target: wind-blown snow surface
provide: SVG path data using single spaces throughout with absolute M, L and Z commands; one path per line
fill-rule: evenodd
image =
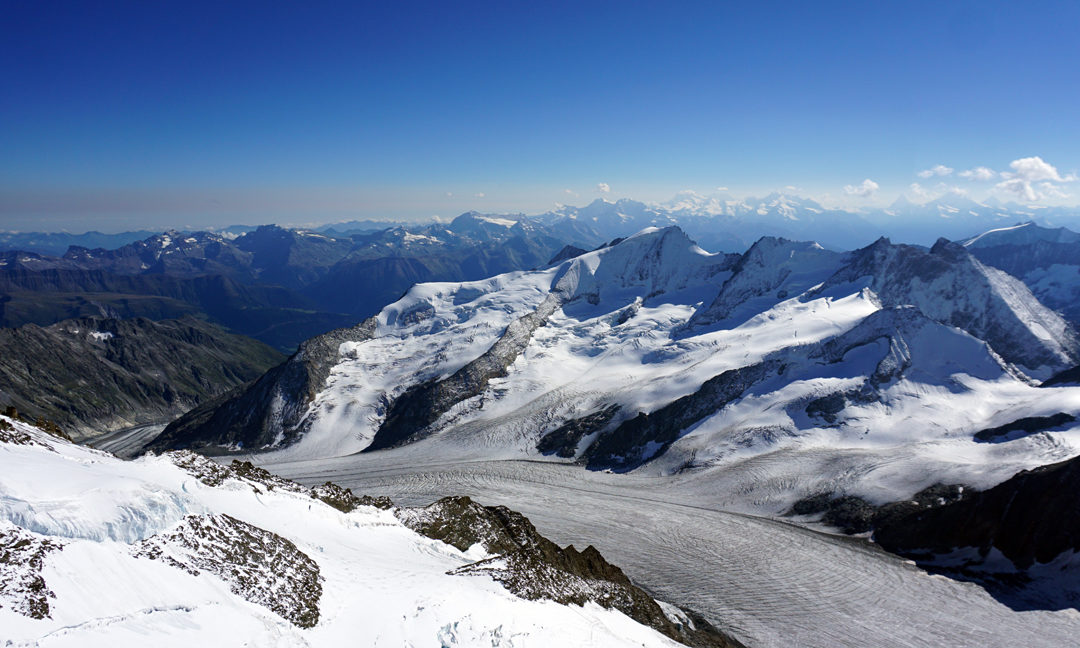
M 268 490 L 233 479 L 211 488 L 164 457 L 145 457 L 129 463 L 96 451 L 53 440 L 31 426 L 3 418 L 38 444 L 18 445 L 0 442 L 0 530 L 47 540 L 58 546 L 46 551 L 39 574 L 53 595 L 43 594 L 49 615 L 38 619 L 20 613 L 0 563 L 0 635 L 7 646 L 146 646 L 148 639 L 154 646 L 467 646 L 676 645 L 654 631 L 591 603 L 582 608 L 518 599 L 486 577 L 448 575 L 450 571 L 484 557 L 480 546 L 463 553 L 441 542 L 421 537 L 398 522 L 391 512 L 363 506 L 348 515 L 304 495 L 282 489 Z M 281 601 L 239 596 L 227 581 L 202 566 L 230 547 L 219 544 L 230 533 L 263 542 L 277 534 L 288 553 L 298 550 L 315 562 L 322 590 L 315 627 L 299 627 L 252 600 Z M 214 532 L 215 551 L 183 564 L 169 562 L 191 555 L 200 540 L 170 550 L 169 533 L 186 533 L 199 518 Z M 247 587 L 279 591 L 256 572 Z M 256 566 L 264 551 L 258 550 L 245 557 Z M 148 558 L 163 549 L 164 559 Z
M 1020 282 L 974 260 L 959 246 L 940 242 L 931 252 L 881 241 L 854 253 L 839 254 L 808 243 L 763 238 L 744 255 L 712 255 L 700 249 L 677 228 L 653 229 L 542 271 L 513 273 L 480 282 L 421 284 L 379 314 L 375 339 L 341 345 L 341 359 L 307 411 L 308 432 L 296 443 L 259 460 L 272 463 L 350 455 L 366 448 L 377 434 L 392 403 L 413 385 L 447 379 L 490 349 L 514 321 L 557 298 L 558 304 L 502 374 L 494 373 L 480 392 L 450 404 L 417 442 L 419 454 L 447 461 L 508 458 L 562 460 L 536 450 L 538 440 L 563 424 L 615 408 L 611 419 L 586 433 L 567 453 L 594 464 L 654 474 L 705 473 L 716 485 L 713 503 L 729 508 L 777 515 L 800 497 L 824 491 L 842 491 L 880 502 L 898 500 L 938 481 L 988 487 L 1021 470 L 1076 455 L 1080 436 L 1071 430 L 1038 434 L 1001 444 L 976 444 L 973 433 L 1023 417 L 1080 412 L 1080 388 L 1037 389 L 1033 381 L 1075 362 L 1074 334 L 1059 316 L 1042 306 Z M 643 412 L 659 418 L 696 407 L 704 413 L 684 420 L 675 438 L 652 440 L 613 458 L 588 454 L 592 445 Z M 729 400 L 690 406 L 703 386 L 732 370 L 754 371 L 748 387 Z

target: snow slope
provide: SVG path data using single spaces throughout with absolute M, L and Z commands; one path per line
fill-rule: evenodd
M 57 441 L 31 426 L 0 416 L 9 431 L 0 444 L 0 547 L 36 551 L 36 560 L 0 561 L 0 633 L 7 646 L 97 646 L 190 645 L 250 646 L 435 645 L 451 646 L 624 645 L 670 646 L 673 642 L 623 615 L 589 603 L 582 607 L 516 598 L 487 576 L 452 575 L 448 573 L 486 556 L 480 545 L 464 552 L 408 530 L 391 512 L 364 505 L 346 514 L 284 484 L 274 488 L 232 475 L 213 482 L 220 469 L 183 470 L 173 457 L 157 456 L 126 462 L 100 452 Z

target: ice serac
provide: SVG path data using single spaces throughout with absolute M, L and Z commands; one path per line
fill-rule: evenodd
M 1080 352 L 1076 334 L 1060 316 L 1041 304 L 1023 283 L 1001 271 L 982 264 L 961 245 L 941 239 L 928 251 L 908 245 L 894 245 L 884 238 L 854 253 L 850 261 L 826 282 L 822 290 L 846 284 L 863 284 L 871 289 L 884 306 L 912 305 L 932 319 L 961 329 L 987 342 L 998 354 L 1033 378 L 1043 379 L 1064 368 L 1075 364 Z
M 304 431 L 308 406 L 313 398 L 324 388 L 331 369 L 340 359 L 340 345 L 345 342 L 359 342 L 373 338 L 376 323 L 373 317 L 356 326 L 332 331 L 304 342 L 295 354 L 251 384 L 237 389 L 192 410 L 172 423 L 147 446 L 152 449 L 194 448 L 210 453 L 234 450 L 259 450 L 287 444 L 296 440 Z

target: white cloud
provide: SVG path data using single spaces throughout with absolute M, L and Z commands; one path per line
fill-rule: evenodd
M 920 185 L 919 183 L 913 183 L 909 186 L 909 190 L 917 199 L 927 200 L 931 198 L 931 193 Z
M 844 193 L 850 196 L 867 197 L 873 196 L 879 188 L 879 184 L 869 179 L 865 179 L 858 185 L 846 185 L 843 189 Z
M 1010 167 L 1015 171 L 1009 176 L 1013 177 L 1023 179 L 1029 182 L 1046 181 L 1066 182 L 1066 178 L 1061 177 L 1057 169 L 1037 156 L 1018 159 L 1010 163 Z
M 1038 186 L 1043 194 L 1044 195 L 1051 198 L 1069 198 L 1071 195 L 1058 186 L 1048 182 L 1043 182 Z
M 445 193 L 446 197 L 453 197 L 453 193 L 448 191 L 448 192 Z
M 958 174 L 961 177 L 973 181 L 977 181 L 984 182 L 993 180 L 998 176 L 997 172 L 987 167 L 981 166 L 975 168 L 963 171 Z
M 564 189 L 564 193 L 570 196 L 574 196 L 575 197 L 579 195 L 578 193 L 570 189 Z
M 601 182 L 597 184 L 597 191 L 601 193 L 610 193 L 611 190 L 609 184 Z
M 1014 194 L 1028 201 L 1035 201 L 1040 199 L 1041 195 L 1037 193 L 1030 183 L 1018 178 L 1013 178 L 999 183 L 995 185 L 998 190 Z
M 715 188 L 716 193 L 717 192 L 728 192 L 729 188 L 724 186 L 720 186 Z
M 1062 176 L 1057 169 L 1037 156 L 1017 159 L 1010 163 L 1011 172 L 1004 172 L 1000 175 L 1005 179 L 995 185 L 998 190 L 1014 194 L 1028 201 L 1036 201 L 1046 197 L 1062 197 L 1067 194 L 1053 183 L 1073 182 L 1077 179 L 1075 175 Z M 1035 183 L 1039 183 L 1037 189 Z
M 486 194 L 482 192 L 478 192 L 473 195 L 477 198 L 483 198 L 487 195 Z
M 929 178 L 937 176 L 942 177 L 951 175 L 955 169 L 939 164 L 928 169 L 918 172 L 917 175 L 922 178 Z

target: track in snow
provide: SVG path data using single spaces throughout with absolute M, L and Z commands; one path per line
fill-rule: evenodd
M 541 532 L 560 544 L 593 545 L 658 597 L 698 609 L 718 625 L 729 629 L 751 646 L 1055 646 L 1070 645 L 1080 631 L 1080 612 L 1015 612 L 995 600 L 978 586 L 930 575 L 864 541 L 820 533 L 779 521 L 709 508 L 707 496 L 697 496 L 667 479 L 587 472 L 579 467 L 534 461 L 415 462 L 417 458 L 377 453 L 325 460 L 266 465 L 271 471 L 310 485 L 330 479 L 359 493 L 390 496 L 401 504 L 425 504 L 444 495 L 467 494 L 486 504 L 503 504 L 527 514 Z

